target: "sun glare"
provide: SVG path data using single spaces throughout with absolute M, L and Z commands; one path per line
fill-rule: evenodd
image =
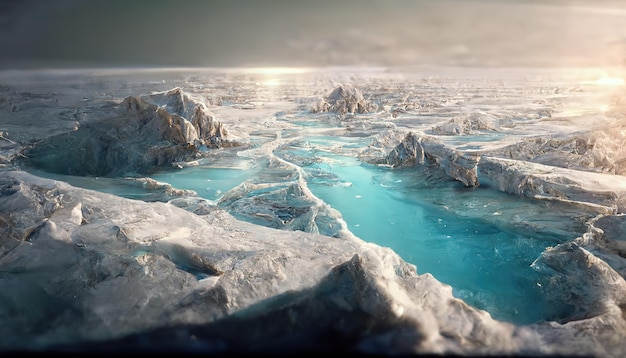
M 268 86 L 272 87 L 275 86 L 279 86 L 281 82 L 280 81 L 279 79 L 272 78 L 261 82 L 264 86 Z
M 625 83 L 624 79 L 615 77 L 601 77 L 591 83 L 604 86 L 623 86 Z
M 261 85 L 268 87 L 275 87 L 281 85 L 281 76 L 288 75 L 300 74 L 310 72 L 311 70 L 310 68 L 302 67 L 249 67 L 243 69 L 243 72 L 249 74 L 262 76 L 264 79 L 258 82 Z
M 251 74 L 272 75 L 295 74 L 299 74 L 309 72 L 310 70 L 309 68 L 299 67 L 251 67 L 244 70 L 247 73 Z
M 625 77 L 626 79 L 626 74 L 622 68 L 612 67 L 588 67 L 586 68 L 573 68 L 565 69 L 562 73 L 565 79 L 572 80 L 581 85 L 589 85 L 605 87 L 618 87 L 626 85 Z

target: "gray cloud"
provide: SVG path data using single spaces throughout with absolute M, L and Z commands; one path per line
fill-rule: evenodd
M 362 65 L 460 64 L 465 65 L 573 65 L 614 63 L 624 56 L 626 3 L 609 1 L 583 2 L 579 1 L 399 0 L 394 1 L 372 0 L 313 1 L 299 0 L 187 0 L 179 1 L 157 0 L 64 0 L 48 1 L 24 0 L 0 2 L 0 45 L 2 49 L 0 63 L 3 67 L 30 66 L 157 66 Z

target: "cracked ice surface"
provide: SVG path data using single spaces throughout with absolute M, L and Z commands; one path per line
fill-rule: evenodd
M 381 353 L 536 354 L 586 354 L 618 357 L 624 353 L 625 264 L 623 238 L 624 180 L 624 87 L 603 87 L 587 77 L 555 70 L 427 68 L 415 71 L 313 70 L 271 75 L 232 70 L 123 70 L 3 72 L 0 108 L 0 197 L 0 276 L 3 324 L 1 349 L 51 349 L 65 344 L 77 349 L 149 349 L 144 342 L 159 342 L 170 349 L 227 352 L 276 350 L 352 350 Z

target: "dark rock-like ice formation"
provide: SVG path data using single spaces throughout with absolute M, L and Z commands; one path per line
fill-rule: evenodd
M 121 104 L 113 108 L 106 106 L 100 116 L 80 126 L 74 131 L 63 133 L 45 138 L 24 151 L 29 163 L 50 172 L 70 175 L 119 176 L 128 173 L 148 173 L 159 167 L 168 166 L 175 162 L 192 160 L 198 156 L 203 145 L 209 148 L 237 145 L 237 141 L 232 141 L 222 124 L 215 119 L 204 104 L 194 101 L 182 92 L 179 87 L 169 91 L 142 96 L 132 96 L 125 98 Z
M 323 98 L 311 111 L 315 113 L 326 112 L 332 112 L 340 115 L 351 114 L 361 114 L 374 111 L 377 107 L 376 105 L 366 100 L 360 90 L 351 85 L 341 85 L 333 90 L 330 94 Z
M 460 181 L 467 187 L 487 186 L 497 190 L 524 197 L 547 200 L 555 200 L 573 203 L 585 212 L 605 215 L 626 212 L 626 180 L 624 176 L 600 174 L 592 167 L 584 171 L 542 164 L 534 161 L 517 160 L 501 157 L 503 150 L 465 152 L 456 149 L 431 136 L 410 132 L 393 130 L 379 135 L 371 145 L 359 154 L 362 160 L 376 164 L 388 165 L 394 168 L 403 168 L 426 165 L 438 168 L 452 179 Z M 555 156 L 564 157 L 555 152 Z
M 487 121 L 481 118 L 472 117 L 470 118 L 458 117 L 460 118 L 454 118 L 445 123 L 440 124 L 427 131 L 431 134 L 436 135 L 468 135 L 473 134 L 478 131 L 492 131 L 496 129 Z
M 361 154 L 361 158 L 366 159 L 371 163 L 388 165 L 394 168 L 408 167 L 418 165 L 430 165 L 439 168 L 443 171 L 451 178 L 459 181 L 468 187 L 476 187 L 478 184 L 477 167 L 479 157 L 471 153 L 464 153 L 448 146 L 442 143 L 433 137 L 422 135 L 413 132 L 409 132 L 404 135 L 402 140 L 385 155 L 381 157 L 376 157 L 376 150 L 371 147 L 365 150 Z M 384 150 L 390 146 L 397 134 L 390 137 L 388 135 L 379 137 L 379 142 L 373 144 L 373 147 Z

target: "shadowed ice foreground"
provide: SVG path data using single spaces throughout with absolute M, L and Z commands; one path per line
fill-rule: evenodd
M 570 77 L 548 70 L 450 69 L 406 72 L 313 70 L 287 73 L 207 70 L 123 70 L 2 72 L 0 81 L 0 350 L 50 352 L 102 351 L 240 353 L 327 352 L 394 354 L 523 355 L 584 355 L 618 357 L 626 353 L 626 280 L 624 144 L 624 87 L 602 87 L 583 77 Z

